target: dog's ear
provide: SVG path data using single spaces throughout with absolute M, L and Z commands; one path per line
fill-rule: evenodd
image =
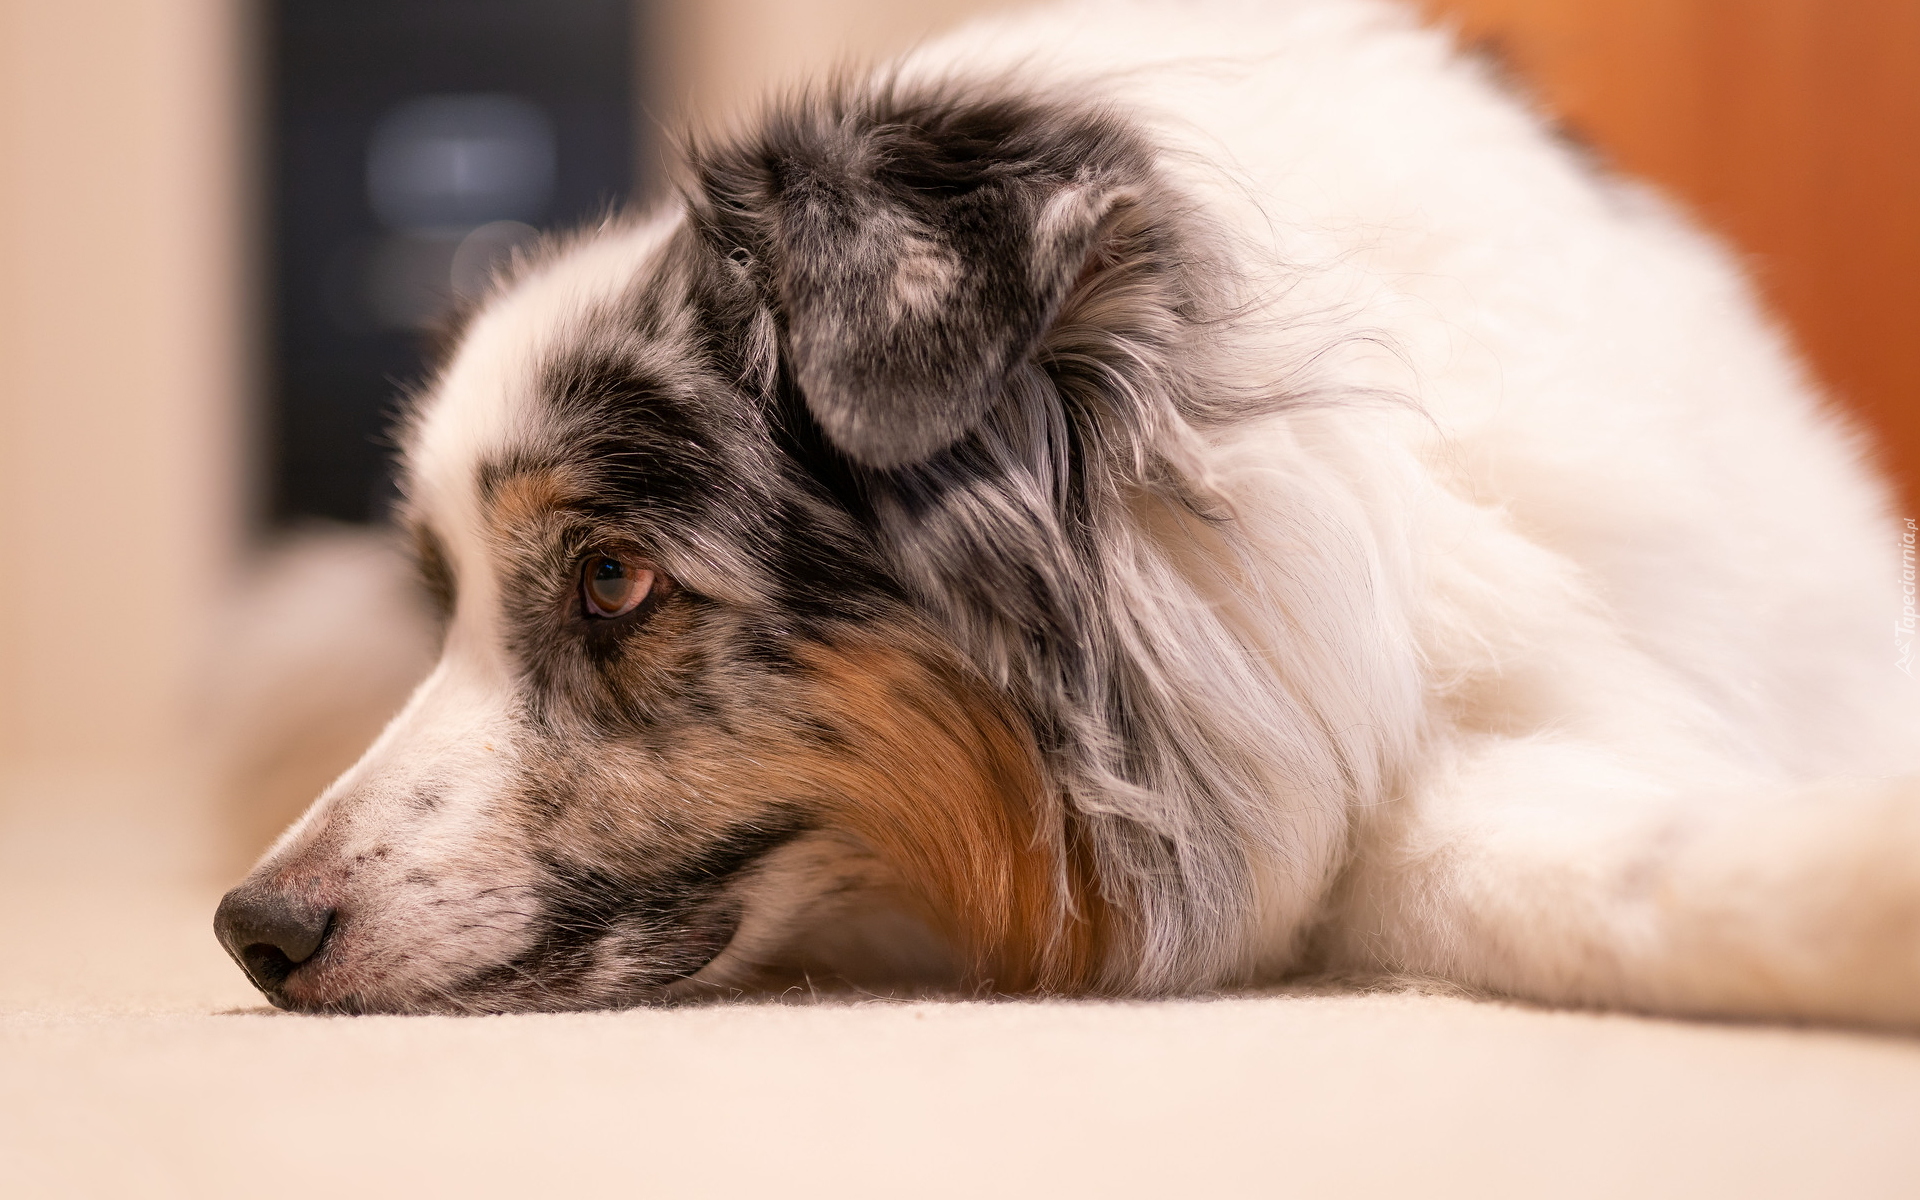
M 777 284 L 794 378 L 818 424 L 845 454 L 868 467 L 885 468 L 921 462 L 969 432 L 999 398 L 1008 374 L 1033 352 L 1084 267 L 1111 196 L 1096 185 L 1058 180 L 991 179 L 954 193 L 922 192 L 896 162 L 862 171 L 850 164 L 795 164 L 786 172 L 775 223 L 779 248 Z
M 752 222 L 767 262 L 767 283 L 784 325 L 783 348 L 792 377 L 829 440 L 854 462 L 881 469 L 920 463 L 966 435 L 996 403 L 1011 372 L 1033 354 L 1095 252 L 1107 214 L 1125 198 L 1124 175 L 1097 129 L 1052 127 L 1035 111 L 1006 106 L 995 110 L 937 108 L 911 113 L 817 112 L 769 124 L 747 173 L 705 173 L 709 196 Z

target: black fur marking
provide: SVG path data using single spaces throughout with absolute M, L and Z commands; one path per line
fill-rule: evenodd
M 766 821 L 725 831 L 694 854 L 657 873 L 638 876 L 557 856 L 546 862 L 543 880 L 535 889 L 540 905 L 539 929 L 526 949 L 511 962 L 476 976 L 461 990 L 489 994 L 531 986 L 544 993 L 568 996 L 591 994 L 602 1007 L 645 1002 L 656 989 L 697 972 L 724 949 L 736 930 L 740 914 L 726 895 L 729 884 L 767 855 L 807 831 L 806 823 L 789 815 L 775 813 Z

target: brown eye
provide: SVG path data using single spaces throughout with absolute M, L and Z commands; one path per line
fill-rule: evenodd
M 590 555 L 584 561 L 582 571 L 582 593 L 587 613 L 592 617 L 609 618 L 621 616 L 636 609 L 646 598 L 654 586 L 655 572 L 632 560 L 608 555 Z

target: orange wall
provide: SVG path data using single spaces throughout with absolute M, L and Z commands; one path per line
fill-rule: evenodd
M 1470 37 L 1485 38 L 1567 123 L 1627 171 L 1653 179 L 1683 199 L 1744 251 L 1755 275 L 1830 388 L 1880 435 L 1889 465 L 1905 484 L 1910 503 L 1920 499 L 1920 3 L 1915 0 L 1428 0 L 1433 9 L 1461 21 Z

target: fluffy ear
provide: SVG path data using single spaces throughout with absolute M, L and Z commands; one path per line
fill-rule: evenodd
M 996 401 L 1008 374 L 1035 349 L 1085 264 L 1109 198 L 1096 186 L 1058 181 L 994 180 L 955 195 L 919 195 L 889 179 L 809 165 L 792 170 L 780 197 L 777 222 L 781 263 L 777 284 L 794 376 L 817 422 L 844 454 L 868 467 L 887 468 L 920 462 L 966 435 Z
M 705 181 L 731 185 L 734 213 L 751 212 L 784 330 L 784 349 L 793 378 L 826 436 L 849 458 L 871 468 L 918 464 L 966 435 L 996 402 L 1010 373 L 1034 352 L 1094 253 L 1107 214 L 1123 196 L 1129 167 L 1139 170 L 1138 149 L 1097 118 L 1068 118 L 1035 105 L 926 102 L 916 107 L 871 100 L 770 120 L 749 156 L 734 159 L 758 178 L 724 180 L 709 167 Z

